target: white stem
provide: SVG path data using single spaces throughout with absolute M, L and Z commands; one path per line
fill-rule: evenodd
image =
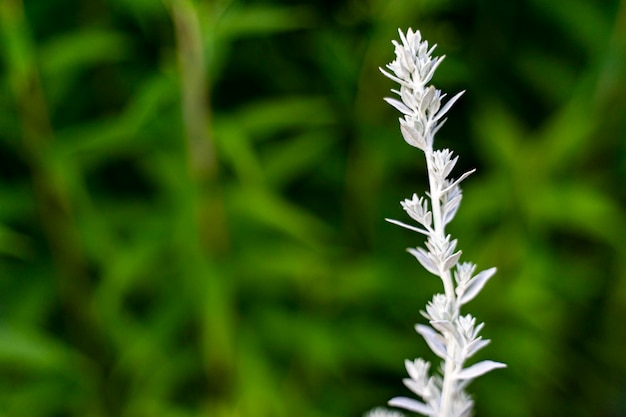
M 456 371 L 455 367 L 454 358 L 456 355 L 456 344 L 451 335 L 446 335 L 446 342 L 447 353 L 444 367 L 441 400 L 438 417 L 451 417 L 451 407 L 455 393 L 454 375 Z M 433 232 L 436 239 L 445 239 L 445 224 L 442 217 L 441 202 L 441 181 L 436 179 L 432 165 L 433 153 L 432 147 L 428 147 L 424 150 L 426 158 L 429 181 L 430 195 L 433 218 Z M 446 296 L 449 300 L 453 300 L 454 309 L 453 318 L 458 317 L 459 311 L 451 275 L 449 270 L 443 270 L 439 273 L 443 283 Z
M 455 365 L 453 359 L 456 353 L 455 351 L 456 345 L 452 339 L 451 335 L 446 336 L 447 354 L 444 371 L 441 397 L 440 412 L 439 417 L 452 417 L 451 412 L 451 407 L 455 391 L 454 380 L 453 376 L 455 372 Z
M 443 222 L 441 204 L 441 191 L 440 182 L 435 177 L 432 160 L 433 158 L 433 151 L 431 145 L 424 150 L 426 158 L 427 168 L 429 178 L 429 182 L 432 216 L 433 214 L 433 227 L 435 238 L 439 241 L 443 241 L 445 238 L 445 223 Z M 447 298 L 451 300 L 455 300 L 454 288 L 451 275 L 449 270 L 439 272 L 442 280 Z

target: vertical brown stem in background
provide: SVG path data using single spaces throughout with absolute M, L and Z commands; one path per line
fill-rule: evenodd
M 179 65 L 181 76 L 181 88 L 183 120 L 186 131 L 186 138 L 189 155 L 189 162 L 192 175 L 197 179 L 203 181 L 212 181 L 217 173 L 217 169 L 214 149 L 209 133 L 209 111 L 207 99 L 208 89 L 208 82 L 206 78 L 207 67 L 204 58 L 201 29 L 197 13 L 192 3 L 186 0 L 171 0 L 169 3 L 175 30 Z
M 22 0 L 0 0 L 0 25 L 10 83 L 13 93 L 20 123 L 22 152 L 29 166 L 42 229 L 46 237 L 56 270 L 58 294 L 68 339 L 71 344 L 101 366 L 101 371 L 105 374 L 110 362 L 109 353 L 101 328 L 90 308 L 91 287 L 86 260 L 71 210 L 71 202 L 52 156 L 53 132 L 37 66 L 35 46 L 32 41 L 29 27 L 24 12 Z M 105 398 L 102 398 L 103 408 L 108 409 L 112 415 L 117 414 L 115 401 L 107 397 L 108 388 L 101 386 Z
M 200 193 L 201 201 L 196 213 L 199 229 L 199 236 L 202 246 L 210 253 L 216 254 L 225 251 L 227 246 L 227 235 L 225 224 L 222 199 L 217 180 L 218 169 L 214 145 L 210 132 L 210 110 L 208 102 L 209 88 L 208 71 L 204 56 L 203 42 L 199 15 L 192 1 L 188 0 L 168 0 L 167 4 L 173 19 L 176 41 L 180 78 L 182 113 L 188 157 L 188 165 L 191 176 Z
M 612 109 L 614 105 L 621 105 L 621 94 L 623 94 L 623 86 L 621 86 L 623 76 L 623 72 L 626 62 L 626 1 L 621 0 L 616 12 L 615 22 L 612 28 L 608 52 L 604 58 L 604 64 L 601 70 L 598 85 L 595 94 L 595 100 L 599 103 L 601 107 L 600 111 L 606 111 L 604 107 L 608 109 Z
M 173 19 L 178 56 L 183 120 L 186 138 L 188 165 L 193 185 L 192 208 L 195 222 L 189 234 L 198 233 L 198 246 L 192 245 L 188 263 L 192 265 L 191 288 L 197 288 L 197 308 L 201 322 L 199 331 L 202 339 L 205 365 L 209 381 L 207 399 L 211 410 L 228 408 L 232 398 L 234 374 L 231 283 L 213 267 L 209 266 L 212 260 L 216 260 L 228 250 L 228 241 L 223 198 L 219 182 L 216 155 L 210 132 L 210 112 L 208 98 L 210 83 L 208 77 L 209 72 L 205 59 L 199 13 L 192 0 L 165 0 Z

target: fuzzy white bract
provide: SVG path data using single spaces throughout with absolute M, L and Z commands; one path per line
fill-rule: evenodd
M 404 417 L 404 414 L 401 413 L 396 411 L 384 409 L 385 408 L 375 408 L 364 415 L 364 417 Z
M 399 98 L 384 99 L 404 115 L 400 119 L 400 128 L 405 141 L 410 145 L 422 150 L 425 156 L 429 180 L 429 192 L 421 197 L 415 194 L 400 204 L 417 226 L 388 219 L 388 221 L 427 236 L 425 246 L 407 249 L 424 268 L 441 279 L 445 293 L 435 295 L 422 313 L 430 325 L 416 324 L 416 330 L 425 340 L 430 349 L 443 361 L 440 374 L 430 374 L 430 362 L 419 359 L 404 362 L 409 376 L 403 382 L 419 399 L 396 397 L 389 401 L 389 405 L 432 417 L 466 417 L 472 415 L 473 401 L 464 390 L 471 380 L 494 369 L 505 367 L 503 363 L 486 360 L 467 366 L 465 361 L 490 342 L 479 335 L 484 323 L 477 324 L 474 316 L 460 314 L 461 306 L 474 298 L 496 271 L 494 267 L 475 274 L 476 265 L 467 262 L 460 263 L 461 250 L 457 250 L 457 241 L 444 231 L 446 226 L 453 218 L 462 200 L 460 184 L 473 170 L 453 179 L 450 175 L 458 159 L 449 149 L 433 150 L 434 136 L 446 120 L 444 116 L 463 92 L 457 94 L 444 103 L 445 94 L 429 84 L 435 71 L 444 57 L 432 57 L 435 46 L 429 48 L 428 41 L 422 40 L 420 32 L 409 29 L 406 34 L 399 30 L 400 42 L 394 41 L 396 59 L 380 71 L 386 76 L 400 85 L 399 90 L 392 90 Z M 392 415 L 379 411 L 369 415 Z

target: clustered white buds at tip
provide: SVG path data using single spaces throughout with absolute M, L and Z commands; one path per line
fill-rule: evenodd
M 459 93 L 450 99 L 442 106 L 442 100 L 446 95 L 432 85 L 427 86 L 444 57 L 432 57 L 436 44 L 429 48 L 427 41 L 423 41 L 419 31 L 414 32 L 409 28 L 406 35 L 399 30 L 401 42 L 393 41 L 396 56 L 395 60 L 385 66 L 388 70 L 380 69 L 383 74 L 400 85 L 400 89 L 391 91 L 399 96 L 401 100 L 393 98 L 385 98 L 386 101 L 402 113 L 403 117 L 400 121 L 402 135 L 407 143 L 422 150 L 432 148 L 433 137 L 445 122 L 445 115 L 453 104 L 464 92 Z

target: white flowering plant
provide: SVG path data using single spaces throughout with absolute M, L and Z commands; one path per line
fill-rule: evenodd
M 461 315 L 461 307 L 476 297 L 486 283 L 496 273 L 496 268 L 491 268 L 475 273 L 477 265 L 467 262 L 460 263 L 461 251 L 457 249 L 457 240 L 446 234 L 445 228 L 458 210 L 462 197 L 460 183 L 474 171 L 469 171 L 454 179 L 450 175 L 458 159 L 449 149 L 433 150 L 434 136 L 446 120 L 445 115 L 464 92 L 459 93 L 444 102 L 445 95 L 429 83 L 444 57 L 432 56 L 436 44 L 429 48 L 428 42 L 422 39 L 420 32 L 409 29 L 406 34 L 399 30 L 400 42 L 393 41 L 396 58 L 380 72 L 400 85 L 398 90 L 392 90 L 399 98 L 384 98 L 387 102 L 401 112 L 400 127 L 403 138 L 410 145 L 424 152 L 428 174 L 429 190 L 424 196 L 415 195 L 401 202 L 402 207 L 418 225 L 411 225 L 395 220 L 385 220 L 426 236 L 425 247 L 409 248 L 408 252 L 414 256 L 427 271 L 439 277 L 442 281 L 444 294 L 435 294 L 422 313 L 430 324 L 416 324 L 416 330 L 424 339 L 429 347 L 443 362 L 439 372 L 431 375 L 430 363 L 421 358 L 404 362 L 409 376 L 402 381 L 419 398 L 395 397 L 387 403 L 392 406 L 431 417 L 467 417 L 473 414 L 473 400 L 464 390 L 472 380 L 492 370 L 505 367 L 503 363 L 486 360 L 467 366 L 466 361 L 490 342 L 478 335 L 483 327 L 471 314 Z M 369 417 L 399 416 L 399 412 L 377 408 L 369 413 Z

